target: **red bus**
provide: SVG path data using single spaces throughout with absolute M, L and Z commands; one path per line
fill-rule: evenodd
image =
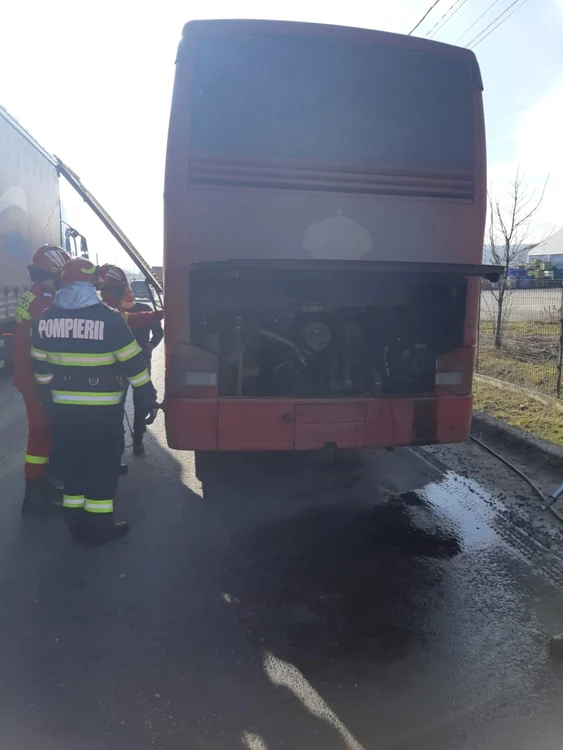
M 312 450 L 326 447 L 369 448 L 465 441 L 472 411 L 472 381 L 480 276 L 495 271 L 481 265 L 486 207 L 485 139 L 480 71 L 473 52 L 423 39 L 369 30 L 297 23 L 238 21 L 192 21 L 185 26 L 178 53 L 169 132 L 165 188 L 166 430 L 170 448 L 206 451 Z

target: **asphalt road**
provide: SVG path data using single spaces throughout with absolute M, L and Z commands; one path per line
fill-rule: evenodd
M 131 475 L 121 481 L 118 515 L 131 521 L 131 535 L 104 548 L 83 548 L 72 543 L 60 518 L 22 524 L 19 514 L 25 424 L 20 400 L 4 380 L 0 385 L 0 738 L 8 750 L 96 750 L 299 749 L 432 750 L 467 749 L 560 750 L 563 743 L 563 671 L 547 654 L 549 636 L 563 630 L 561 531 L 543 519 L 541 529 L 522 521 L 521 507 L 534 507 L 526 487 L 475 447 L 353 455 L 328 466 L 311 457 L 233 457 L 203 490 L 193 475 L 191 457 L 166 448 L 161 418 L 149 434 L 145 458 L 128 457 Z

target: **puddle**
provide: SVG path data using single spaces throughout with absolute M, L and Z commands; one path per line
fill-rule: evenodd
M 411 507 L 405 503 L 402 495 L 392 498 L 388 504 L 374 508 L 369 523 L 371 524 L 374 542 L 398 547 L 405 556 L 437 558 L 452 558 L 461 551 L 462 545 L 455 526 L 438 517 L 419 494 L 412 492 L 407 494 L 412 503 L 413 496 L 417 498 L 417 504 Z
M 449 472 L 442 481 L 429 484 L 422 490 L 418 492 L 430 505 L 443 511 L 445 522 L 455 527 L 457 535 L 464 550 L 481 547 L 489 547 L 499 543 L 499 538 L 494 528 L 497 512 L 484 502 L 485 498 L 492 506 L 498 503 L 477 482 L 458 475 L 453 472 Z M 423 516 L 417 515 L 417 521 L 423 521 Z
M 456 528 L 463 550 L 468 552 L 501 549 L 508 552 L 518 560 L 532 566 L 534 571 L 553 584 L 563 587 L 563 557 L 558 543 L 554 545 L 552 535 L 542 531 L 541 525 L 531 523 L 527 517 L 516 512 L 475 480 L 453 472 L 447 472 L 443 480 L 431 483 L 415 493 L 404 493 L 409 495 L 406 501 L 411 507 L 415 524 L 424 529 L 424 515 L 419 513 L 420 499 L 439 510 L 445 519 Z

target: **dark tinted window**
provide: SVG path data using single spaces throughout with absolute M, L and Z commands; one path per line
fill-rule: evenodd
M 472 168 L 472 83 L 469 63 L 388 46 L 369 46 L 320 38 L 271 35 L 202 40 L 198 42 L 195 73 L 191 146 L 196 154 L 215 156 L 269 159 L 292 159 L 333 164 L 388 166 L 399 168 Z

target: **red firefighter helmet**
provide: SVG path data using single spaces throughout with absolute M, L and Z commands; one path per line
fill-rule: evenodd
M 111 264 L 105 264 L 100 267 L 100 277 L 104 288 L 116 288 L 123 289 L 128 286 L 128 280 L 124 271 L 120 268 Z
M 65 265 L 70 261 L 71 257 L 64 249 L 59 246 L 51 244 L 45 244 L 36 251 L 32 260 L 31 266 L 50 275 L 55 274 L 60 274 Z
M 98 279 L 99 271 L 97 266 L 85 258 L 79 257 L 75 257 L 70 259 L 64 267 L 61 276 L 61 283 L 63 286 L 78 282 L 86 282 L 95 285 Z

